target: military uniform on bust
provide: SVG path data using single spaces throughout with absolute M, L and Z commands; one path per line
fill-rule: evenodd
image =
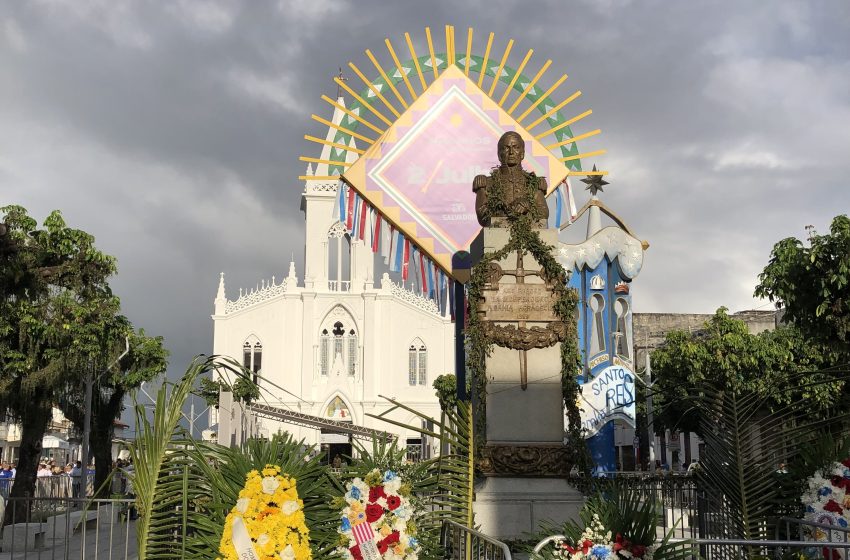
M 506 227 L 508 215 L 515 217 L 523 215 L 533 215 L 536 219 L 536 228 L 547 228 L 548 208 L 545 199 L 547 184 L 545 178 L 537 177 L 523 169 L 521 164 L 525 154 L 525 142 L 517 132 L 509 131 L 502 135 L 498 143 L 498 157 L 501 165 L 493 170 L 490 176 L 479 175 L 474 178 L 473 190 L 476 194 L 476 213 L 480 224 L 485 227 Z M 502 212 L 493 212 L 489 201 L 497 189 L 501 203 Z

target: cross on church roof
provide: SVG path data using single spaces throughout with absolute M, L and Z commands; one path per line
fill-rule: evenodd
M 347 78 L 343 75 L 343 72 L 341 67 L 339 67 L 339 72 L 337 76 L 335 77 L 337 78 L 342 82 L 346 82 Z M 337 99 L 338 99 L 343 96 L 342 95 L 342 89 L 341 85 L 337 82 Z

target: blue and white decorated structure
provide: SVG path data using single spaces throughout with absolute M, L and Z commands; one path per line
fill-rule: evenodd
M 577 244 L 559 243 L 558 255 L 559 262 L 572 274 L 568 284 L 579 292 L 578 333 L 583 365 L 579 381 L 582 388 L 580 402 L 582 424 L 596 468 L 610 471 L 618 469 L 614 439 L 614 419 L 635 427 L 635 385 L 631 282 L 640 272 L 647 243 L 635 237 L 623 221 L 599 200 L 598 194 L 606 183 L 599 175 L 583 180 L 591 194 L 590 200 L 577 214 L 571 224 L 587 212 L 587 232 L 585 241 Z M 614 225 L 602 227 L 603 212 L 613 221 Z

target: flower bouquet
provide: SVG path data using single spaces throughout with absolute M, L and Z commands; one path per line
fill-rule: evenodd
M 552 558 L 570 560 L 612 560 L 618 558 L 628 559 L 633 558 L 651 560 L 654 547 L 633 543 L 618 533 L 612 541 L 612 532 L 607 530 L 600 520 L 598 514 L 594 514 L 591 523 L 582 533 L 580 537 L 573 542 L 568 538 L 555 540 Z
M 658 538 L 658 524 L 661 512 L 660 505 L 653 500 L 647 500 L 632 488 L 615 483 L 604 492 L 589 497 L 579 514 L 579 521 L 571 520 L 560 526 L 544 526 L 542 533 L 535 538 L 544 537 L 533 550 L 532 558 L 536 560 L 607 560 L 630 559 L 653 560 L 676 560 L 697 554 L 689 541 L 671 541 L 673 534 L 672 529 L 662 538 Z
M 850 457 L 841 462 L 835 462 L 828 468 L 816 471 L 813 476 L 807 480 L 806 489 L 803 493 L 801 500 L 805 508 L 804 518 L 809 521 L 846 530 L 850 527 Z M 815 527 L 808 531 L 807 538 L 814 541 L 844 540 L 844 531 L 830 540 L 829 530 Z M 834 550 L 832 554 L 844 558 L 843 551 Z
M 344 558 L 358 560 L 418 560 L 419 544 L 416 538 L 416 528 L 413 521 L 414 513 L 410 498 L 410 487 L 392 470 L 382 472 L 374 468 L 363 479 L 356 478 L 346 485 L 346 490 L 341 507 L 341 521 L 338 529 L 341 545 L 338 551 Z
M 254 470 L 247 473 L 245 487 L 240 491 L 237 503 L 227 516 L 219 548 L 222 560 L 310 560 L 312 556 L 302 501 L 298 496 L 295 480 L 282 473 L 279 466 L 267 465 L 261 472 Z

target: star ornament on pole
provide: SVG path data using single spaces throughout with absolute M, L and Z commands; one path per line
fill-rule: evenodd
M 597 192 L 602 191 L 604 186 L 610 184 L 606 181 L 605 181 L 602 175 L 590 175 L 583 179 L 580 180 L 587 185 L 586 189 L 590 191 L 591 196 L 596 196 Z M 595 173 L 597 170 L 596 165 L 594 165 L 593 170 Z

